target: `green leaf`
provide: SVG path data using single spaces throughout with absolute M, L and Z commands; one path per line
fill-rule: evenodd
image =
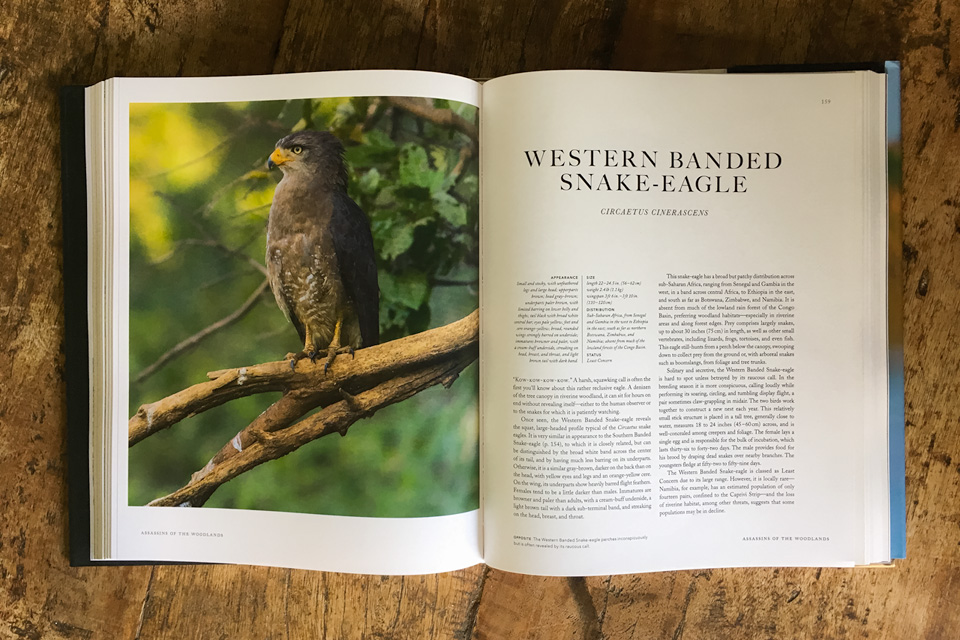
M 358 187 L 363 193 L 372 194 L 376 192 L 381 182 L 381 174 L 376 168 L 372 168 L 361 176 L 358 182 Z
M 434 145 L 430 149 L 430 157 L 433 162 L 433 166 L 440 172 L 447 172 L 448 166 L 446 150 L 442 147 Z
M 398 148 L 395 142 L 383 132 L 375 130 L 366 134 L 366 141 L 363 145 L 348 146 L 345 151 L 345 159 L 352 168 L 371 167 L 382 164 L 381 169 L 388 169 L 395 163 L 398 153 Z M 393 172 L 389 169 L 388 174 Z
M 442 172 L 436 171 L 430 168 L 427 152 L 423 147 L 409 142 L 401 148 L 398 180 L 400 184 L 423 187 L 433 193 L 443 188 L 445 176 Z
M 457 114 L 472 123 L 476 123 L 477 108 L 475 106 L 464 103 L 455 103 L 457 106 L 452 110 Z
M 385 147 L 396 148 L 396 143 L 386 132 L 376 129 L 367 132 L 366 144 L 379 146 L 380 147 Z
M 390 234 L 382 247 L 381 254 L 386 260 L 391 260 L 407 251 L 413 243 L 415 224 L 394 225 Z
M 457 227 L 464 226 L 467 222 L 467 210 L 465 206 L 459 202 L 447 192 L 440 192 L 433 197 L 435 209 L 439 215 L 452 225 Z
M 376 165 L 387 164 L 391 163 L 396 155 L 396 151 L 395 147 L 389 146 L 382 146 L 374 144 L 353 146 L 347 148 L 345 152 L 345 158 L 348 164 L 354 168 L 371 167 Z
M 418 309 L 425 301 L 429 292 L 429 285 L 425 274 L 418 272 L 407 272 L 399 275 L 394 275 L 387 273 L 381 273 L 379 279 L 381 294 L 389 301 L 395 301 L 410 309 Z

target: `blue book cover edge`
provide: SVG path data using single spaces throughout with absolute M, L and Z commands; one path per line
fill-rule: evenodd
M 901 192 L 902 186 L 900 63 L 888 60 L 885 64 L 887 100 L 886 117 L 889 196 L 888 203 L 889 245 L 888 311 L 889 315 L 888 337 L 889 342 L 889 458 L 890 498 L 890 530 L 891 558 L 906 558 L 905 437 L 905 409 L 903 331 L 903 289 Z

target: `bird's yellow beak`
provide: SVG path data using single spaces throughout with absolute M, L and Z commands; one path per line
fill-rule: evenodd
M 275 166 L 279 166 L 292 160 L 293 156 L 287 151 L 281 148 L 276 148 L 270 156 L 268 164 L 272 163 Z

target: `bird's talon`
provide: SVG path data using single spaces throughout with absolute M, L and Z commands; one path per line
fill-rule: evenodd
M 339 351 L 338 348 L 331 345 L 328 349 L 326 358 L 324 366 L 324 374 L 328 371 L 330 366 L 332 365 Z
M 297 362 L 307 356 L 302 350 L 301 352 L 294 354 L 290 353 L 285 357 L 290 358 L 290 364 L 291 370 L 295 370 Z

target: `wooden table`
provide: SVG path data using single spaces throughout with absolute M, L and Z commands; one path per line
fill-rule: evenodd
M 303 0 L 208 2 L 6 0 L 0 13 L 0 197 L 4 218 L 0 235 L 0 521 L 0 636 L 7 638 L 717 638 L 960 638 L 960 179 L 960 38 L 951 30 L 960 17 L 959 0 L 820 3 L 804 0 L 771 3 L 737 2 L 495 0 L 307 2 Z M 453 573 L 420 577 L 357 576 L 253 567 L 193 566 L 70 568 L 66 559 L 63 333 L 57 89 L 61 84 L 89 84 L 111 76 L 242 74 L 368 67 L 419 68 L 484 78 L 523 70 L 572 67 L 664 70 L 764 63 L 833 62 L 902 59 L 905 192 L 907 479 L 909 558 L 891 569 L 740 569 L 561 579 L 526 577 L 478 567 Z

